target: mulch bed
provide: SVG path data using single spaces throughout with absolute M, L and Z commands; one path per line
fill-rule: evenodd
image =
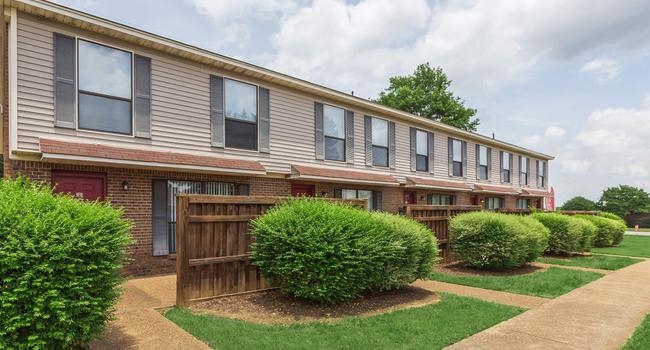
M 370 316 L 397 310 L 428 305 L 437 302 L 439 298 L 435 293 L 416 287 L 409 286 L 401 289 L 368 294 L 356 299 L 337 305 L 320 304 L 301 300 L 281 294 L 279 290 L 239 295 L 215 299 L 191 306 L 192 311 L 214 314 L 218 316 L 237 319 L 255 323 L 276 324 L 287 324 L 299 322 L 326 321 L 333 321 L 352 316 Z
M 468 267 L 463 266 L 461 263 L 451 263 L 453 264 L 442 265 L 434 268 L 434 271 L 449 274 L 463 276 L 503 276 L 524 275 L 544 271 L 547 267 L 528 264 L 520 268 L 507 270 L 485 270 Z

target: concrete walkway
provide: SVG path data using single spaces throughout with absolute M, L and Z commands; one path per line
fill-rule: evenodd
M 485 330 L 447 348 L 448 349 L 615 349 L 620 348 L 650 311 L 650 259 L 619 270 L 587 285 L 543 304 L 516 317 Z
M 638 231 L 640 232 L 630 231 L 626 231 L 625 234 L 626 235 L 647 236 L 650 236 L 650 232 Z
M 492 302 L 516 306 L 529 309 L 537 307 L 549 301 L 549 299 L 540 297 L 523 295 L 500 291 L 491 290 L 436 281 L 426 280 L 418 280 L 410 285 L 435 292 L 444 292 L 464 296 L 472 297 Z
M 165 318 L 156 308 L 171 306 L 175 304 L 176 279 L 175 275 L 160 276 L 127 280 L 123 286 L 123 295 L 117 306 L 116 320 L 110 323 L 106 333 L 99 339 L 91 344 L 90 349 L 161 349 L 210 349 L 207 345 L 201 342 Z

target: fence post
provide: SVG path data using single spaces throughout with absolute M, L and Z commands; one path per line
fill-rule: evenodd
M 177 210 L 176 233 L 176 266 L 176 305 L 179 307 L 186 307 L 189 303 L 189 298 L 186 294 L 186 285 L 188 269 L 188 264 L 186 251 L 187 247 L 187 222 L 189 201 L 187 196 L 179 195 L 177 198 Z

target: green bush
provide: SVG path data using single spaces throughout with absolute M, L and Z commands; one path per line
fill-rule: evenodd
M 534 260 L 544 251 L 548 238 L 548 230 L 529 218 L 490 212 L 472 212 L 455 216 L 450 223 L 450 241 L 453 253 L 463 264 L 479 268 L 504 269 L 518 267 Z
M 277 206 L 252 222 L 252 231 L 255 236 L 255 242 L 252 246 L 252 260 L 272 283 L 282 286 L 284 292 L 299 298 L 328 303 L 336 303 L 359 296 L 363 291 L 377 291 L 401 287 L 419 278 L 426 277 L 437 258 L 437 242 L 429 229 L 411 219 L 383 213 L 373 213 L 351 207 L 342 203 L 310 198 L 291 199 Z
M 580 234 L 581 239 L 580 244 L 581 248 L 582 247 L 581 251 L 590 251 L 594 241 L 597 229 L 595 225 L 588 220 L 586 220 L 580 217 L 568 217 L 573 220 Z
M 531 216 L 540 222 L 549 229 L 550 233 L 547 252 L 554 254 L 570 254 L 578 252 L 588 251 L 590 248 L 589 242 L 591 240 L 585 237 L 586 233 L 584 223 L 570 216 L 553 213 L 536 213 Z
M 119 271 L 125 258 L 125 247 L 132 242 L 129 235 L 130 224 L 122 219 L 122 212 L 112 208 L 109 204 L 83 202 L 64 195 L 53 195 L 51 189 L 20 178 L 16 180 L 0 180 L 0 275 L 2 279 L 0 286 L 0 348 L 27 349 L 64 349 L 78 347 L 97 336 L 112 316 L 113 306 L 119 297 L 121 277 Z
M 594 224 L 597 228 L 594 240 L 594 246 L 599 247 L 617 246 L 620 243 L 627 228 L 623 221 L 610 219 L 604 216 L 584 215 L 577 215 L 575 216 L 587 220 Z

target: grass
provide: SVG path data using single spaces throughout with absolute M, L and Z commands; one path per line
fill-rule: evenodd
M 650 342 L 650 315 L 647 315 L 645 319 L 642 323 L 636 330 L 632 336 L 623 347 L 622 350 L 645 350 L 649 348 Z
M 650 257 L 650 236 L 643 236 L 625 235 L 623 240 L 618 247 L 596 248 L 592 248 L 592 253 L 597 253 L 617 255 L 622 255 L 640 257 Z
M 475 287 L 494 290 L 510 292 L 520 294 L 552 298 L 562 295 L 574 289 L 582 286 L 603 276 L 603 274 L 586 271 L 581 271 L 551 267 L 543 271 L 528 274 L 504 276 L 494 276 L 490 275 L 482 276 L 463 276 L 447 274 L 436 272 L 431 273 L 429 278 L 433 280 Z
M 572 266 L 591 268 L 607 270 L 616 270 L 642 261 L 641 259 L 637 259 L 625 257 L 620 257 L 600 255 L 596 255 L 592 256 L 581 256 L 561 258 L 545 257 L 541 257 L 537 259 L 538 262 L 557 265 Z
M 449 294 L 441 294 L 442 300 L 435 304 L 422 307 L 407 309 L 370 317 L 350 317 L 337 322 L 315 322 L 285 326 L 257 324 L 202 314 L 194 314 L 187 309 L 172 308 L 165 313 L 166 317 L 194 336 L 203 341 L 213 348 L 226 349 L 393 349 L 440 349 L 521 313 L 524 309 L 482 301 L 477 299 L 457 296 Z

